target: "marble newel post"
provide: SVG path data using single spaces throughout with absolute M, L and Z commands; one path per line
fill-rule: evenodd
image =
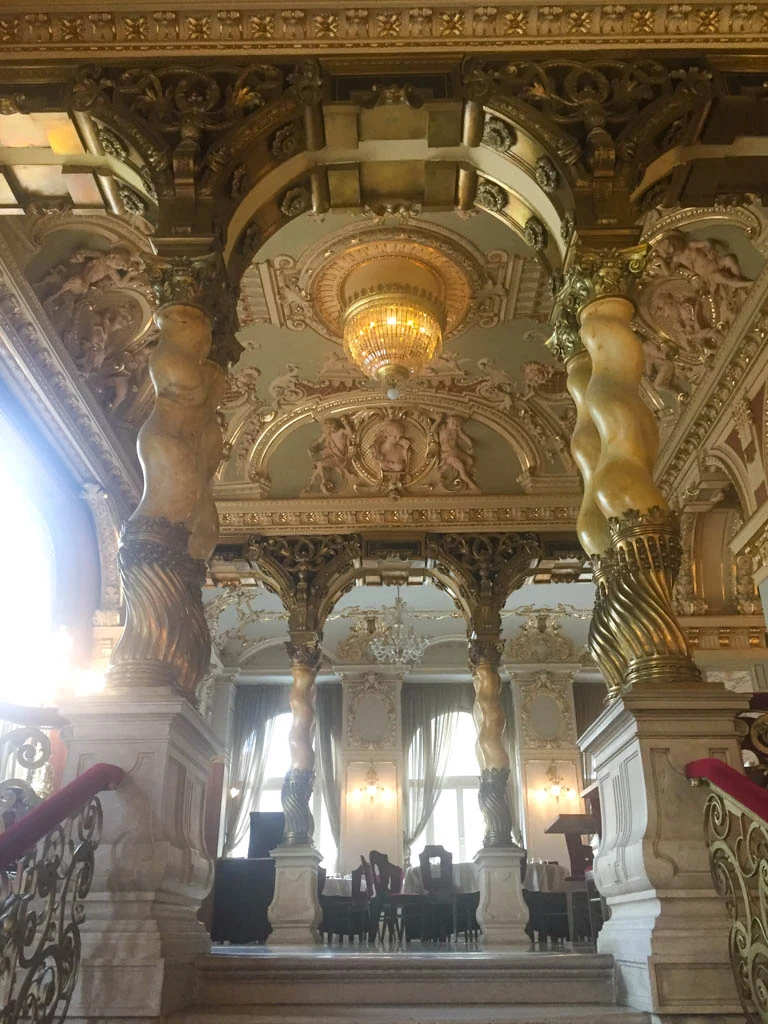
M 720 685 L 703 682 L 672 609 L 671 594 L 680 559 L 679 523 L 652 478 L 659 441 L 655 418 L 639 394 L 644 365 L 642 344 L 630 325 L 635 309 L 627 296 L 633 275 L 642 272 L 644 252 L 637 250 L 573 251 L 558 298 L 556 326 L 551 345 L 567 363 L 569 389 L 578 409 L 571 450 L 584 478 L 584 499 L 578 523 L 580 542 L 593 559 L 597 594 L 588 644 L 607 684 L 607 708 L 579 742 L 592 756 L 600 787 L 604 834 L 595 862 L 595 880 L 611 911 L 598 939 L 598 950 L 613 953 L 618 966 L 622 1001 L 662 1022 L 742 1021 L 728 957 L 728 919 L 712 886 L 703 829 L 703 794 L 688 786 L 683 765 L 695 758 L 713 756 L 741 765 L 732 719 L 744 703 Z
M 507 724 L 501 700 L 502 683 L 499 667 L 503 647 L 498 633 L 494 636 L 474 637 L 469 642 L 469 657 L 475 691 L 474 715 L 478 733 L 477 747 L 481 766 L 479 801 L 486 828 L 483 847 L 475 856 L 480 890 L 480 900 L 476 918 L 482 929 L 484 944 L 528 945 L 529 940 L 524 930 L 528 920 L 528 910 L 522 896 L 522 863 L 525 852 L 513 842 L 512 821 L 508 795 L 510 764 L 507 746 L 504 741 Z
M 314 779 L 315 757 L 313 746 L 315 680 L 322 653 L 318 637 L 295 637 L 286 645 L 290 661 L 293 681 L 289 698 L 292 720 L 289 738 L 291 766 L 284 780 L 281 796 L 285 822 L 282 844 L 271 853 L 277 863 L 274 896 L 269 909 L 269 918 L 272 929 L 269 944 L 312 944 L 319 941 L 318 927 L 321 916 L 318 894 L 318 868 L 322 857 L 313 845 L 314 824 L 311 809 Z
M 127 609 L 125 632 L 113 652 L 104 694 L 61 709 L 68 720 L 66 782 L 98 760 L 118 764 L 129 774 L 118 792 L 103 794 L 104 828 L 82 936 L 84 961 L 69 1015 L 69 1020 L 126 1022 L 156 1020 L 188 1004 L 193 991 L 194 961 L 211 943 L 196 914 L 213 881 L 213 864 L 204 840 L 204 800 L 212 759 L 223 751 L 196 708 L 197 689 L 209 665 L 210 640 L 201 602 L 205 565 L 218 537 L 218 520 L 209 482 L 221 459 L 222 441 L 216 414 L 226 375 L 222 366 L 233 337 L 222 346 L 212 340 L 214 299 L 219 310 L 229 293 L 221 260 L 212 257 L 157 260 L 147 269 L 160 301 L 156 315 L 161 337 L 149 361 L 156 402 L 139 435 L 139 454 L 144 474 L 144 493 L 120 540 L 119 562 Z

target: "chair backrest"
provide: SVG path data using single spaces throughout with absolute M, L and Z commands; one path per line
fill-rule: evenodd
M 352 899 L 356 902 L 366 903 L 370 900 L 372 893 L 372 883 L 367 876 L 365 862 L 356 869 L 351 872 Z M 365 888 L 362 887 L 365 882 Z
M 385 895 L 389 890 L 390 863 L 387 855 L 374 850 L 369 853 L 369 859 L 373 880 L 374 892 L 377 897 Z
M 449 890 L 453 889 L 452 866 L 452 853 L 448 851 L 441 845 L 427 845 L 419 855 L 419 859 L 424 890 L 428 893 Z
M 327 876 L 327 872 L 325 868 L 321 867 L 318 870 L 318 895 L 322 894 L 324 889 Z
M 390 863 L 388 893 L 393 894 L 399 894 L 402 889 L 404 874 L 403 868 Z

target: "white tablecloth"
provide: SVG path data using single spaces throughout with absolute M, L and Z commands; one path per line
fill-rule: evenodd
M 453 863 L 452 868 L 452 874 L 454 890 L 460 892 L 474 892 L 478 891 L 477 875 L 474 863 Z M 420 894 L 424 892 L 421 867 L 411 867 L 406 870 L 403 887 L 403 892 L 407 894 Z
M 523 888 L 531 891 L 552 892 L 564 891 L 564 884 L 567 872 L 562 865 L 528 862 L 523 884 Z M 479 888 L 476 869 L 472 862 L 452 864 L 453 885 L 456 892 L 476 892 Z M 403 893 L 419 894 L 424 892 L 421 867 L 409 867 L 404 876 Z
M 327 896 L 338 896 L 351 897 L 352 893 L 352 882 L 351 878 L 345 877 L 326 877 L 322 895 Z
M 560 865 L 534 862 L 528 862 L 522 888 L 530 891 L 551 892 L 564 892 L 567 873 L 566 868 Z

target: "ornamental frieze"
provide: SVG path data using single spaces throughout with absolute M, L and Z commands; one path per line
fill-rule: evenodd
M 504 3 L 399 7 L 382 11 L 379 4 L 361 8 L 357 2 L 340 3 L 330 8 L 306 4 L 288 9 L 253 1 L 234 9 L 200 6 L 152 10 L 132 3 L 111 3 L 112 10 L 95 11 L 85 4 L 62 12 L 52 7 L 30 13 L 28 6 L 9 0 L 0 19 L 0 47 L 7 59 L 17 56 L 68 57 L 124 55 L 126 49 L 147 55 L 211 53 L 241 55 L 244 43 L 267 53 L 322 53 L 343 46 L 345 52 L 376 52 L 400 44 L 417 49 L 480 52 L 502 45 L 519 49 L 545 44 L 549 50 L 578 46 L 622 49 L 641 45 L 681 49 L 719 46 L 747 50 L 764 41 L 768 12 L 766 3 L 687 4 L 648 2 L 638 5 L 565 3 L 558 6 Z

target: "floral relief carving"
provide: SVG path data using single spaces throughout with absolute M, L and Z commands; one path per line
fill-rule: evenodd
M 552 614 L 539 612 L 530 615 L 516 636 L 509 639 L 505 646 L 505 655 L 508 661 L 516 664 L 554 662 L 564 662 L 575 660 L 577 653 L 570 638 L 562 634 L 558 617 Z
M 399 744 L 398 729 L 397 682 L 371 672 L 365 674 L 360 682 L 343 682 L 346 697 L 345 742 L 349 748 L 361 750 L 380 750 L 395 747 Z
M 523 744 L 528 747 L 555 749 L 576 744 L 576 734 L 570 692 L 572 679 L 559 677 L 548 671 L 534 673 L 532 679 L 520 682 L 520 716 Z
M 252 14 L 242 9 L 216 9 L 190 14 L 182 8 L 148 12 L 138 9 L 115 15 L 105 11 L 94 12 L 82 3 L 81 9 L 6 16 L 0 19 L 0 43 L 19 55 L 29 48 L 44 46 L 70 54 L 85 42 L 104 54 L 119 53 L 128 43 L 175 42 L 181 51 L 199 54 L 205 43 L 215 40 L 221 47 L 235 53 L 244 41 L 257 41 L 278 46 L 288 43 L 311 45 L 321 51 L 342 42 L 349 46 L 385 46 L 388 39 L 407 37 L 440 49 L 480 49 L 512 37 L 531 42 L 578 39 L 599 45 L 615 36 L 617 46 L 626 35 L 642 38 L 652 34 L 662 46 L 666 41 L 693 48 L 704 39 L 724 45 L 746 46 L 750 34 L 763 32 L 768 12 L 764 3 L 717 3 L 706 6 L 660 2 L 640 6 L 610 3 L 570 8 L 562 5 L 524 6 L 510 2 L 476 6 L 468 4 L 453 8 L 420 6 L 379 10 L 357 6 L 320 9 L 314 4 L 296 8 L 260 10 Z

